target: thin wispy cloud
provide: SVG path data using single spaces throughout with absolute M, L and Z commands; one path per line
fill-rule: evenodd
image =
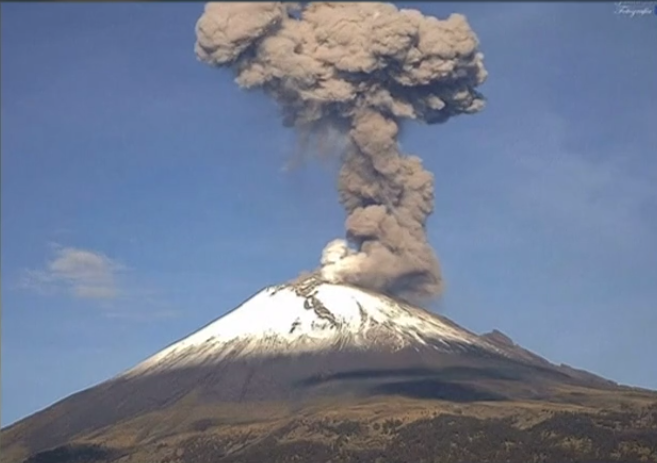
M 510 197 L 517 206 L 536 217 L 540 217 L 553 232 L 569 232 L 571 238 L 578 238 L 591 245 L 624 250 L 650 241 L 655 225 L 644 212 L 657 206 L 657 194 L 653 186 L 655 177 L 649 172 L 641 172 L 632 167 L 632 161 L 641 155 L 633 149 L 616 147 L 597 150 L 594 154 L 581 152 L 568 146 L 568 122 L 556 115 L 545 115 L 537 126 L 543 127 L 526 140 L 533 140 L 533 146 L 517 146 L 508 151 L 519 180 L 512 187 Z
M 607 159 L 598 161 L 588 160 L 580 156 L 555 156 L 551 159 L 527 158 L 523 164 L 528 180 L 523 189 L 523 195 L 518 197 L 529 207 L 533 207 L 559 228 L 565 223 L 573 232 L 587 239 L 606 240 L 607 244 L 615 243 L 616 246 L 637 244 L 637 240 L 645 241 L 649 232 L 643 210 L 656 200 L 654 191 L 648 180 L 628 173 L 620 159 Z
M 32 289 L 42 293 L 54 293 L 65 292 L 73 297 L 83 299 L 112 300 L 117 298 L 121 293 L 117 276 L 128 268 L 100 252 L 84 249 L 54 245 L 54 256 L 46 262 L 42 268 L 27 270 L 23 277 L 22 286 L 27 289 Z
M 42 267 L 25 270 L 22 276 L 20 287 L 25 290 L 33 291 L 46 296 L 65 294 L 72 298 L 94 302 L 100 313 L 107 318 L 131 321 L 151 321 L 155 319 L 170 319 L 179 316 L 179 311 L 166 300 L 159 291 L 139 285 L 137 276 L 129 267 L 99 251 L 52 244 L 52 254 Z M 130 279 L 123 278 L 131 271 Z

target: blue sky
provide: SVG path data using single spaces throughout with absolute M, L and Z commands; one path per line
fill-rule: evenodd
M 275 105 L 260 94 L 240 92 L 229 75 L 197 63 L 193 51 L 195 25 L 203 4 L 9 4 L 2 5 L 2 93 L 1 98 L 2 200 L 2 425 L 9 424 L 74 392 L 111 377 L 231 309 L 264 286 L 284 281 L 316 265 L 323 245 L 343 232 L 343 216 L 333 187 L 335 169 L 313 161 L 288 174 L 282 168 L 296 148 L 294 134 L 281 126 Z M 410 4 L 433 16 L 464 12 L 481 41 L 490 80 L 481 88 L 488 98 L 488 108 L 476 116 L 463 116 L 441 126 L 407 125 L 401 141 L 405 151 L 422 156 L 436 178 L 436 211 L 429 222 L 431 240 L 441 258 L 448 289 L 436 309 L 477 333 L 499 328 L 520 344 L 552 360 L 583 368 L 623 383 L 657 389 L 657 159 L 657 54 L 657 16 L 614 15 L 614 4 Z

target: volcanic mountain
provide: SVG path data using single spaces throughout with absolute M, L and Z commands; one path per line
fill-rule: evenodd
M 584 461 L 587 457 L 624 461 L 635 457 L 657 462 L 657 393 L 625 387 L 583 371 L 552 363 L 520 347 L 498 331 L 480 337 L 443 317 L 384 296 L 350 286 L 330 284 L 314 274 L 289 284 L 267 287 L 231 312 L 116 377 L 67 398 L 1 431 L 2 462 L 134 461 L 139 462 L 283 462 L 296 461 L 321 462 L 492 461 L 520 461 L 541 454 L 544 461 Z

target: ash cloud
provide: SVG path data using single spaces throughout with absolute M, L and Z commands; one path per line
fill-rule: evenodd
M 426 237 L 426 222 L 434 206 L 434 180 L 419 158 L 401 153 L 397 141 L 401 120 L 418 120 L 429 124 L 442 123 L 455 115 L 476 113 L 484 107 L 484 99 L 475 88 L 485 81 L 487 75 L 476 37 L 463 15 L 454 14 L 443 20 L 382 3 L 223 3 L 208 3 L 196 26 L 196 54 L 200 60 L 210 65 L 229 68 L 235 73 L 237 85 L 246 89 L 261 89 L 280 104 L 284 125 L 297 129 L 303 137 L 336 129 L 346 137 L 338 183 L 339 198 L 346 212 L 346 240 L 333 240 L 323 251 L 321 272 L 328 280 L 351 284 L 386 293 L 408 301 L 426 300 L 440 293 L 443 281 L 438 260 Z

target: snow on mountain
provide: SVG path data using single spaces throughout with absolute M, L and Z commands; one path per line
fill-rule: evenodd
M 158 372 L 163 370 L 193 366 L 252 356 L 295 355 L 325 350 L 386 348 L 393 351 L 408 347 L 427 347 L 439 350 L 462 351 L 474 347 L 504 355 L 503 351 L 476 335 L 442 318 L 423 310 L 396 301 L 388 297 L 353 287 L 326 283 L 316 276 L 311 276 L 294 283 L 269 287 L 260 292 L 229 313 L 189 336 L 173 344 L 126 372 L 123 376 Z

